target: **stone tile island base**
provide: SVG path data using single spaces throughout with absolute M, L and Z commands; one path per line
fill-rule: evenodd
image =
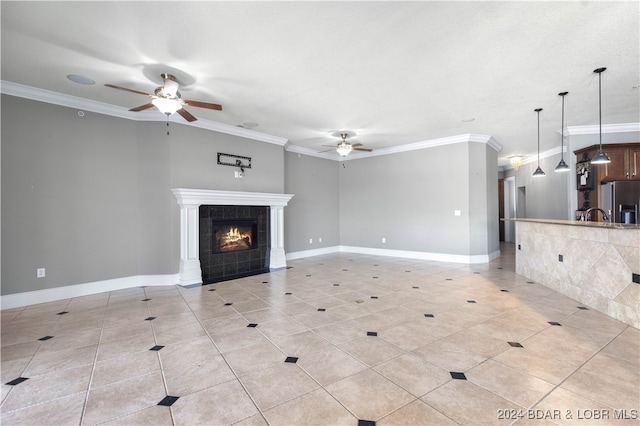
M 634 225 L 605 224 L 594 222 L 530 219 L 516 219 L 516 273 L 543 285 L 636 328 L 640 328 L 640 284 L 634 281 L 640 281 L 640 226 Z

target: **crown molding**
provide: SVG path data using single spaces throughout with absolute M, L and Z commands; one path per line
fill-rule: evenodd
M 290 152 L 309 156 L 326 159 L 332 160 L 339 161 L 343 158 L 338 155 L 336 151 L 332 150 L 321 152 L 312 149 L 291 144 L 292 143 L 288 143 L 283 146 L 287 152 Z
M 28 99 L 101 114 L 136 121 L 167 121 L 167 118 L 152 111 L 132 112 L 126 108 L 51 91 L 32 87 L 8 81 L 0 80 L 0 93 Z M 184 125 L 190 126 L 245 138 L 283 146 L 289 141 L 285 138 L 279 137 L 251 130 L 206 119 L 199 119 L 193 122 L 187 122 L 173 115 L 169 117 L 169 121 Z
M 640 132 L 640 123 L 621 123 L 617 124 L 602 124 L 602 133 L 617 133 Z M 585 126 L 570 126 L 566 127 L 565 135 L 571 136 L 584 135 L 599 134 L 600 130 L 600 125 L 587 125 Z

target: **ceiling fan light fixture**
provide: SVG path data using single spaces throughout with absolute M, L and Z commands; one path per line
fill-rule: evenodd
M 179 83 L 173 79 L 169 78 L 166 78 L 164 82 L 164 86 L 163 91 L 164 95 L 170 98 L 176 98 L 177 92 L 179 87 Z
M 350 144 L 343 140 L 343 141 L 338 144 L 336 149 L 339 155 L 344 157 L 348 155 L 352 150 L 353 148 Z
M 170 115 L 182 108 L 182 104 L 176 99 L 172 99 L 159 97 L 157 97 L 152 100 L 153 105 L 157 107 L 160 111 L 167 115 Z

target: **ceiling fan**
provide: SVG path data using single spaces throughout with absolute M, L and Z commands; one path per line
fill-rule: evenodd
M 362 148 L 362 143 L 356 143 L 352 144 L 346 141 L 347 137 L 355 135 L 353 132 L 343 131 L 338 134 L 343 140 L 337 144 L 336 148 L 335 148 L 339 155 L 344 157 L 348 155 L 351 151 L 355 150 L 356 151 L 360 151 L 371 152 L 373 149 Z M 331 146 L 329 145 L 322 145 L 325 146 Z M 326 152 L 325 150 L 321 152 Z
M 129 111 L 139 112 L 151 108 L 155 106 L 162 112 L 168 116 L 176 112 L 189 122 L 195 121 L 198 119 L 182 107 L 188 106 L 218 110 L 222 110 L 222 106 L 217 104 L 191 100 L 183 99 L 178 91 L 179 83 L 175 77 L 171 74 L 163 73 L 161 76 L 163 80 L 163 85 L 156 88 L 153 94 L 151 94 L 136 90 L 110 84 L 105 84 L 106 87 L 122 90 L 150 97 L 152 102 L 129 109 Z

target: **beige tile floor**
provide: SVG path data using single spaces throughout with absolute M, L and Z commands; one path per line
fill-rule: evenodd
M 501 258 L 485 265 L 464 265 L 350 254 L 333 254 L 288 262 L 291 269 L 200 287 L 151 287 L 131 289 L 2 311 L 1 373 L 2 379 L 2 424 L 183 424 L 240 425 L 363 424 L 393 425 L 410 424 L 640 424 L 640 331 L 610 318 L 515 274 L 513 244 L 504 244 Z

